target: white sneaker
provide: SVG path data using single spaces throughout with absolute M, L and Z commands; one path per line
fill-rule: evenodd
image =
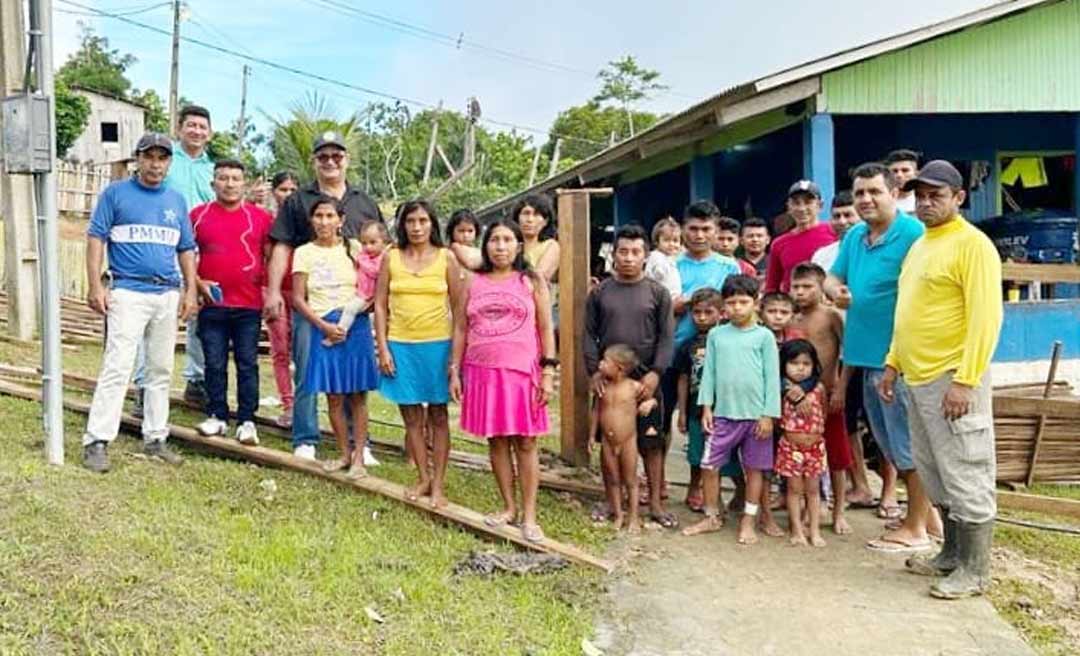
M 365 467 L 379 466 L 381 464 L 380 461 L 375 458 L 371 452 L 370 448 L 365 444 L 363 451 L 363 463 Z
M 312 461 L 316 460 L 316 453 L 315 446 L 311 444 L 303 444 L 298 446 L 294 450 L 293 455 L 298 458 Z
M 241 444 L 249 446 L 257 446 L 259 442 L 256 426 L 253 421 L 246 421 L 236 427 L 236 438 Z
M 199 433 L 205 436 L 222 436 L 226 434 L 228 426 L 227 423 L 213 416 L 198 424 L 197 429 Z

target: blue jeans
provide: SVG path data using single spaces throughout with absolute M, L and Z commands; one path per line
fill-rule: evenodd
M 238 422 L 253 421 L 259 402 L 258 349 L 261 327 L 261 315 L 258 310 L 241 308 L 219 307 L 207 307 L 200 310 L 198 322 L 199 337 L 205 350 L 205 383 L 207 394 L 206 413 L 224 421 L 230 417 L 227 402 L 227 367 L 229 350 L 231 345 L 236 370 L 238 407 L 236 417 Z
M 317 445 L 320 441 L 320 433 L 318 421 L 317 393 L 311 392 L 305 384 L 306 372 L 310 349 L 312 331 L 317 330 L 299 311 L 293 311 L 293 342 L 292 355 L 295 368 L 294 375 L 294 395 L 292 437 L 293 447 L 308 444 Z
M 894 387 L 895 398 L 892 403 L 885 403 L 878 394 L 876 388 L 884 373 L 883 369 L 863 368 L 862 372 L 863 380 L 863 403 L 873 436 L 884 456 L 901 472 L 913 471 L 915 467 L 912 452 L 908 413 L 911 401 L 907 387 L 902 378 L 898 377 Z

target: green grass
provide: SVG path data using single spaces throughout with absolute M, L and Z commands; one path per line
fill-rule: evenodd
M 114 470 L 101 477 L 77 466 L 84 418 L 70 413 L 66 419 L 67 465 L 58 469 L 43 464 L 39 405 L 0 396 L 5 457 L 0 460 L 0 622 L 0 654 L 135 653 L 312 654 L 578 654 L 602 600 L 603 577 L 579 566 L 546 576 L 478 578 L 453 576 L 452 567 L 473 550 L 507 550 L 380 497 L 358 493 L 312 477 L 189 453 L 183 467 L 173 468 L 140 458 L 138 442 L 123 435 L 110 449 Z M 548 535 L 600 552 L 613 533 L 592 528 L 582 508 L 550 493 L 540 494 L 541 520 Z M 450 469 L 448 487 L 452 500 L 480 510 L 495 509 L 498 498 L 489 474 Z M 64 355 L 67 369 L 93 375 L 100 356 L 90 351 Z M 412 480 L 412 472 L 400 461 L 386 458 L 376 474 L 400 482 Z M 35 356 L 24 348 L 0 343 L 0 360 L 30 364 Z M 287 449 L 287 440 L 266 434 L 266 445 Z M 274 480 L 278 491 L 270 498 L 261 483 Z M 381 625 L 368 617 L 367 606 L 386 619 Z M 198 415 L 177 413 L 177 424 L 196 419 Z
M 1043 585 L 1016 579 L 1007 579 L 998 583 L 991 589 L 990 598 L 999 614 L 1020 631 L 1030 646 L 1041 656 L 1069 656 L 1075 653 L 1075 645 L 1061 626 L 1053 621 L 1059 617 L 1058 613 L 1053 611 L 1048 615 L 1046 610 L 1055 608 L 1053 593 Z M 1041 612 L 1031 612 L 1036 609 Z
M 1035 484 L 1024 493 L 1039 495 L 1056 497 L 1076 500 L 1080 500 L 1080 485 L 1065 485 L 1043 484 Z

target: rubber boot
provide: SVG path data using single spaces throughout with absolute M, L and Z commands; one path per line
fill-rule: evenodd
M 944 532 L 944 540 L 941 550 L 933 557 L 923 554 L 916 555 L 906 559 L 905 566 L 909 573 L 925 576 L 946 576 L 953 572 L 959 565 L 957 550 L 957 524 L 955 520 L 950 520 L 948 508 L 941 508 L 941 515 Z
M 993 520 L 981 523 L 957 522 L 958 548 L 959 566 L 947 577 L 934 584 L 929 591 L 932 596 L 941 599 L 958 599 L 982 594 L 990 587 L 990 558 L 993 530 Z

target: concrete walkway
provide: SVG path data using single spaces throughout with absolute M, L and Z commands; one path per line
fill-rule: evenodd
M 608 655 L 659 656 L 795 656 L 799 655 L 856 656 L 1035 656 L 1017 632 L 998 616 L 986 598 L 943 603 L 926 594 L 930 580 L 903 572 L 903 556 L 882 555 L 863 548 L 866 540 L 879 534 L 883 523 L 869 509 L 848 512 L 855 534 L 840 538 L 825 528 L 826 549 L 790 547 L 786 538 L 769 538 L 759 534 L 761 541 L 756 547 L 738 547 L 732 520 L 722 532 L 687 538 L 670 531 L 646 530 L 640 538 L 621 538 L 613 555 L 625 562 L 610 589 L 611 611 L 599 619 L 594 643 Z M 688 477 L 680 445 L 672 447 L 670 481 L 686 481 Z M 672 505 L 684 526 L 699 517 L 683 507 L 684 488 L 672 487 Z M 786 526 L 786 515 L 777 517 Z

